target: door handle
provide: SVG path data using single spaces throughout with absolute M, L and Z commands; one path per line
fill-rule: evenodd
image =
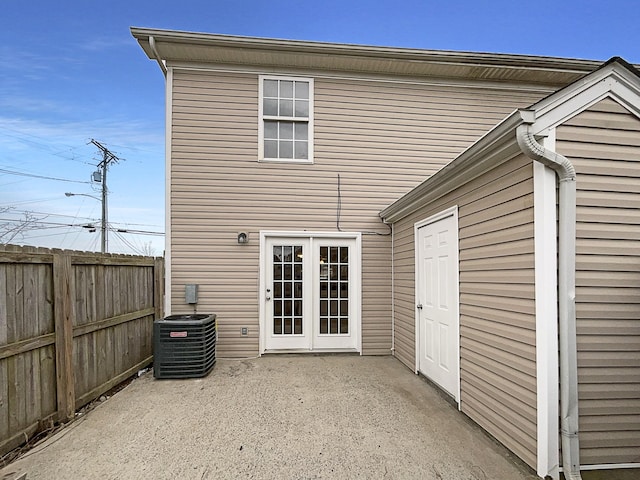
M 267 301 L 271 300 L 271 296 L 270 294 L 271 290 L 270 289 L 266 289 L 266 297 L 265 297 Z
M 417 309 L 421 310 L 423 309 L 423 305 L 420 303 L 418 303 L 416 307 Z

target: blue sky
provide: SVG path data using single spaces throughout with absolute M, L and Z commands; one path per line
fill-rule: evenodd
M 432 49 L 541 55 L 602 60 L 618 55 L 633 63 L 640 63 L 640 6 L 635 0 L 583 1 L 440 1 L 348 1 L 212 0 L 208 1 L 120 0 L 97 2 L 89 0 L 0 0 L 0 236 L 26 215 L 34 221 L 12 243 L 85 250 L 100 250 L 99 230 L 93 233 L 80 226 L 100 221 L 100 201 L 82 196 L 67 198 L 65 192 L 101 195 L 89 178 L 100 158 L 90 139 L 96 139 L 124 160 L 109 169 L 109 220 L 113 228 L 129 231 L 110 235 L 110 251 L 128 253 L 150 251 L 160 256 L 164 247 L 163 236 L 130 232 L 164 232 L 164 79 L 156 63 L 147 59 L 128 31 L 131 26 L 268 37 Z

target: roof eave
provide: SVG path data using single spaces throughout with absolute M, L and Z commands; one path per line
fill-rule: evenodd
M 156 60 L 156 56 L 149 44 L 149 38 L 153 37 L 160 56 L 168 62 L 181 62 L 222 63 L 271 67 L 353 70 L 363 72 L 415 75 L 430 75 L 442 77 L 513 81 L 559 85 L 567 84 L 599 66 L 601 62 L 588 60 L 522 55 L 428 50 L 388 47 L 237 36 L 132 27 L 131 32 L 150 59 Z

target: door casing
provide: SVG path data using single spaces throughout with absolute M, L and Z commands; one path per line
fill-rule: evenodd
M 311 245 L 314 246 L 314 240 L 354 240 L 354 246 L 352 255 L 353 265 L 353 270 L 349 281 L 353 283 L 352 296 L 352 303 L 350 303 L 351 330 L 354 337 L 354 348 L 319 348 L 310 350 L 314 352 L 355 351 L 362 354 L 361 301 L 362 296 L 361 289 L 362 282 L 361 275 L 361 232 L 320 232 L 298 231 L 260 231 L 259 286 L 259 354 L 261 355 L 266 352 L 267 318 L 267 303 L 266 299 L 267 277 L 266 267 L 267 263 L 267 240 L 280 238 L 287 239 L 309 239 Z
M 454 298 L 451 315 L 455 322 L 455 330 L 453 334 L 455 341 L 452 346 L 454 350 L 453 354 L 456 360 L 455 370 L 456 374 L 456 386 L 453 392 L 449 392 L 454 398 L 460 409 L 460 342 L 459 331 L 460 327 L 459 306 L 459 252 L 458 239 L 459 235 L 458 222 L 458 207 L 454 206 L 414 224 L 415 273 L 415 365 L 415 373 L 420 373 L 421 336 L 423 332 L 421 331 L 420 312 L 418 308 L 422 293 L 420 291 L 421 283 L 419 278 L 421 265 L 420 252 L 420 247 L 419 243 L 420 239 L 419 230 L 424 227 L 438 222 L 453 216 L 454 224 L 454 236 L 452 241 L 454 244 L 452 261 L 454 265 L 452 276 L 449 280 L 451 282 L 452 294 Z

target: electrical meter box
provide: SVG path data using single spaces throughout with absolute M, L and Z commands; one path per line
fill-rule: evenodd
M 198 302 L 198 285 L 196 284 L 189 284 L 185 285 L 185 302 L 188 304 L 197 304 Z

